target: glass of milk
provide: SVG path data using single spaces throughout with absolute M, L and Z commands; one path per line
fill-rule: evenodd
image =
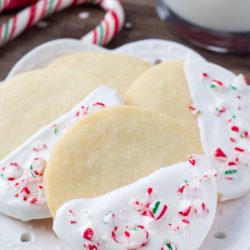
M 167 21 L 170 28 L 182 37 L 197 45 L 216 51 L 223 52 L 250 52 L 250 0 L 158 0 L 157 11 L 161 18 Z

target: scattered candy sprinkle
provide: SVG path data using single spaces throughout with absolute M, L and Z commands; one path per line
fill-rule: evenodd
M 200 111 L 192 104 L 191 103 L 188 107 L 191 112 L 192 115 L 196 115 L 200 113 Z
M 87 240 L 92 241 L 92 240 L 94 236 L 94 230 L 92 228 L 88 228 L 84 231 L 83 236 L 83 238 Z
M 203 78 L 208 78 L 209 76 L 207 72 L 203 72 L 202 75 Z
M 189 160 L 188 158 L 189 163 L 193 166 L 195 166 L 197 162 L 196 161 L 196 155 L 193 155 L 189 156 Z
M 156 202 L 150 205 L 152 205 L 152 212 L 155 220 L 159 220 L 160 219 L 164 216 L 167 211 L 168 207 L 167 205 L 162 203 L 163 202 L 158 201 Z
M 41 144 L 43 145 L 39 145 L 37 146 L 32 148 L 33 151 L 36 152 L 37 152 L 48 149 L 47 145 L 45 144 Z
M 237 170 L 226 170 L 225 172 L 225 176 L 226 175 L 236 174 L 237 172 Z
M 70 208 L 68 211 L 70 220 L 70 224 L 76 224 L 77 222 L 73 212 Z
M 166 241 L 161 249 L 162 250 L 178 250 L 176 245 L 173 243 L 169 241 Z
M 58 128 L 57 124 L 54 123 L 51 127 L 53 131 L 54 134 L 57 134 L 58 132 Z
M 239 127 L 237 126 L 233 126 L 232 125 L 231 130 L 235 132 L 239 132 Z
M 185 217 L 188 216 L 191 210 L 191 202 L 188 200 L 181 200 L 179 206 L 178 214 L 179 214 Z
M 227 156 L 223 151 L 221 148 L 217 148 L 214 153 L 214 157 L 217 157 L 215 158 L 224 160 L 228 157 Z

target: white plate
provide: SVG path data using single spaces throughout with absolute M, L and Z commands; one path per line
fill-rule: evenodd
M 237 200 L 219 204 L 215 221 L 211 230 L 200 250 L 250 250 L 250 195 Z M 51 229 L 52 220 L 44 220 L 25 223 L 12 219 L 0 214 L 0 250 L 67 250 L 68 248 L 59 241 Z M 90 50 L 107 50 L 90 44 L 85 44 L 79 40 L 69 39 L 60 39 L 43 44 L 32 50 L 28 53 L 20 60 L 16 64 L 9 73 L 8 78 L 23 72 L 43 67 L 53 60 L 61 56 L 69 53 Z M 159 60 L 164 61 L 175 59 L 184 59 L 188 56 L 195 57 L 205 61 L 199 54 L 188 48 L 177 43 L 163 40 L 150 39 L 127 44 L 112 51 L 115 53 L 121 53 L 138 57 L 152 63 L 152 64 Z
M 103 51 L 108 50 L 101 47 L 95 45 L 83 43 L 83 42 L 78 40 L 72 39 L 59 39 L 49 42 L 45 43 L 37 47 L 32 50 L 19 60 L 9 73 L 8 78 L 20 73 L 31 70 L 44 67 L 50 62 L 55 59 L 66 54 L 71 53 L 82 51 L 90 50 L 99 51 Z M 160 60 L 164 61 L 174 59 L 178 59 L 182 58 L 184 59 L 188 56 L 199 58 L 202 60 L 205 60 L 199 54 L 192 50 L 180 44 L 174 42 L 155 39 L 150 39 L 141 41 L 130 43 L 113 50 L 112 51 L 116 53 L 121 53 L 137 57 L 145 60 L 153 64 L 156 60 Z

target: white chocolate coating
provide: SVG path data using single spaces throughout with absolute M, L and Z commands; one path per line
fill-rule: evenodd
M 50 217 L 50 213 L 47 207 L 43 189 L 43 174 L 51 148 L 64 132 L 67 128 L 87 114 L 94 112 L 101 108 L 108 106 L 119 105 L 123 103 L 115 90 L 106 86 L 101 86 L 87 97 L 80 103 L 76 106 L 68 113 L 51 124 L 45 127 L 40 130 L 4 159 L 0 163 L 0 212 L 12 217 L 25 221 Z
M 101 250 L 128 250 L 145 249 L 149 250 L 156 249 L 162 250 L 167 249 L 182 249 L 195 250 L 200 246 L 212 224 L 215 214 L 217 200 L 215 180 L 216 171 L 210 168 L 210 163 L 205 156 L 200 156 L 195 159 L 195 164 L 193 165 L 188 161 L 170 166 L 159 170 L 149 176 L 139 180 L 133 184 L 119 188 L 105 195 L 90 199 L 81 199 L 70 201 L 64 204 L 57 212 L 53 227 L 58 236 L 72 249 Z
M 243 75 L 237 76 L 231 72 L 217 65 L 205 62 L 190 59 L 185 62 L 184 68 L 188 83 L 190 92 L 193 102 L 193 106 L 197 109 L 198 121 L 202 145 L 205 152 L 208 156 L 213 156 L 214 160 L 214 166 L 218 173 L 217 186 L 221 201 L 238 198 L 249 192 L 250 188 L 250 87 L 247 83 L 247 81 Z

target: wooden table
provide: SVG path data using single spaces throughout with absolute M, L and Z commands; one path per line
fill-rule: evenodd
M 13 65 L 27 52 L 38 45 L 47 41 L 60 38 L 79 38 L 85 33 L 96 25 L 103 17 L 103 12 L 93 7 L 79 6 L 64 11 L 50 17 L 45 21 L 49 24 L 46 28 L 34 27 L 23 34 L 0 50 L 0 80 L 4 78 Z M 160 21 L 155 10 L 155 4 L 156 0 L 123 0 L 124 5 L 126 12 L 128 21 L 133 23 L 133 29 L 124 29 L 120 34 L 108 47 L 112 49 L 128 42 L 150 38 L 157 38 L 166 39 L 179 42 L 194 48 L 206 58 L 211 61 L 224 66 L 238 73 L 241 72 L 245 74 L 250 78 L 250 54 L 244 54 L 240 55 L 232 54 L 220 54 L 197 48 L 180 39 L 168 29 L 167 23 Z M 84 20 L 79 20 L 78 14 L 84 11 L 91 12 L 91 18 Z M 7 18 L 14 13 L 1 15 L 0 22 L 7 20 Z

